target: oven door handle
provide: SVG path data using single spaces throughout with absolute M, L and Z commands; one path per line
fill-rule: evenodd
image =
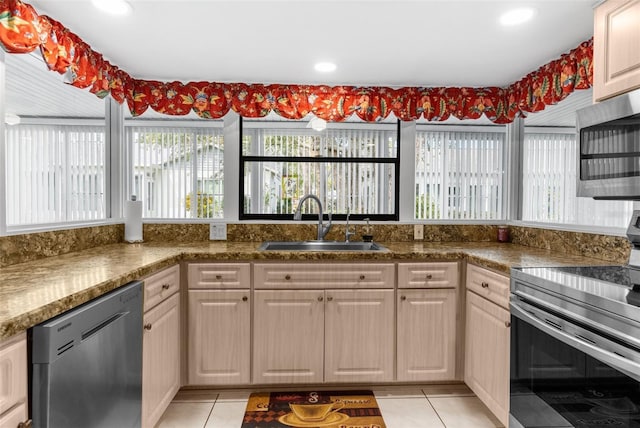
M 634 361 L 617 354 L 601 348 L 592 343 L 574 336 L 547 323 L 537 317 L 525 309 L 521 304 L 516 301 L 511 301 L 510 305 L 511 315 L 535 327 L 545 333 L 578 350 L 594 358 L 631 377 L 640 382 L 640 364 Z

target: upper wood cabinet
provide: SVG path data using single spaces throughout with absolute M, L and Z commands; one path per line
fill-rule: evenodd
M 594 70 L 593 93 L 594 101 L 599 101 L 640 87 L 640 0 L 608 0 L 601 4 L 595 9 L 593 66 Z

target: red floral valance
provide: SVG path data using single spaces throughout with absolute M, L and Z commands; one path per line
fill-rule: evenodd
M 285 118 L 300 119 L 311 113 L 328 121 L 342 121 L 355 114 L 364 121 L 376 121 L 386 118 L 392 111 L 400 120 L 409 121 L 422 117 L 430 121 L 443 121 L 452 116 L 461 119 L 476 119 L 483 115 L 496 124 L 510 123 L 517 117 L 541 110 L 560 101 L 576 89 L 588 89 L 592 83 L 593 39 L 584 42 L 574 49 L 505 88 L 493 87 L 480 88 L 464 87 L 405 87 L 401 88 L 307 85 L 270 85 L 235 83 L 191 82 L 166 82 L 138 80 L 111 64 L 62 24 L 44 15 L 38 15 L 32 6 L 17 0 L 0 0 L 0 43 L 7 53 L 29 53 L 39 48 L 49 69 L 64 75 L 66 82 L 80 88 L 87 88 L 101 99 L 110 94 L 118 103 L 126 102 L 133 116 L 139 116 L 150 107 L 157 112 L 169 115 L 185 115 L 192 111 L 202 118 L 221 118 L 231 109 L 244 117 L 263 117 L 272 111 Z

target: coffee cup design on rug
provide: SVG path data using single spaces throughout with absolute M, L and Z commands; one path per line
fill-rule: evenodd
M 307 422 L 321 422 L 326 420 L 332 413 L 336 412 L 344 407 L 344 403 L 337 401 L 339 402 L 322 403 L 318 404 L 300 403 L 290 403 L 289 406 L 292 412 L 300 421 Z

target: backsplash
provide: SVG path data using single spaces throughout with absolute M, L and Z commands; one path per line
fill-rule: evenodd
M 0 237 L 0 267 L 105 245 L 123 242 L 124 224 L 111 225 L 64 230 Z M 515 244 L 601 259 L 617 264 L 627 263 L 631 246 L 625 237 L 516 226 L 510 226 L 511 242 Z M 302 223 L 298 224 L 285 223 L 266 224 L 236 223 L 227 225 L 227 241 L 243 242 L 310 240 L 315 239 L 317 229 L 315 224 Z M 464 225 L 424 224 L 424 242 L 488 242 L 497 240 L 497 225 Z M 144 224 L 143 234 L 145 242 L 187 242 L 209 241 L 209 225 L 205 223 L 191 224 L 163 224 Z M 374 242 L 406 242 L 413 241 L 414 224 L 373 224 Z M 345 224 L 335 224 L 327 236 L 326 240 L 344 240 Z M 351 230 L 357 232 L 351 240 L 361 240 L 364 225 L 351 223 Z
M 67 253 L 80 251 L 99 246 L 122 242 L 124 234 L 124 224 L 119 224 L 101 226 L 69 229 L 0 237 L 0 267 Z

